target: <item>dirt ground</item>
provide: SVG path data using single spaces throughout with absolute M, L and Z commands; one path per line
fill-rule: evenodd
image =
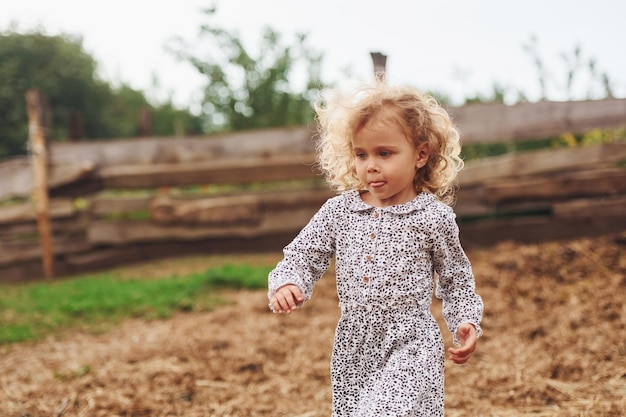
M 225 294 L 233 302 L 207 313 L 186 313 L 164 321 L 128 320 L 106 334 L 92 335 L 78 331 L 36 343 L 0 347 L 0 415 L 4 417 L 67 416 L 229 416 L 315 417 L 330 416 L 329 359 L 338 312 L 333 276 L 330 272 L 320 282 L 310 303 L 289 317 L 269 313 L 265 291 L 239 291 Z M 446 416 L 626 416 L 626 235 L 621 235 L 528 245 L 505 242 L 491 248 L 468 252 L 486 308 L 483 324 L 485 333 L 472 360 L 463 366 L 446 363 Z M 162 274 L 166 268 L 178 272 L 207 269 L 208 259 L 192 258 L 124 268 L 130 274 Z M 439 303 L 435 301 L 432 308 L 443 329 Z M 446 345 L 450 345 L 450 335 L 444 330 Z M 272 254 L 270 260 L 278 260 L 281 254 Z

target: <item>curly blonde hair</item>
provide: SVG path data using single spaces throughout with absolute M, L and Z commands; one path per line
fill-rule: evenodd
M 457 173 L 463 168 L 464 163 L 460 157 L 461 147 L 459 133 L 445 109 L 431 96 L 407 86 L 390 86 L 380 82 L 359 87 L 351 94 L 345 95 L 335 91 L 333 96 L 328 97 L 325 105 L 315 104 L 319 137 L 316 145 L 318 165 L 332 188 L 338 191 L 364 188 L 357 177 L 355 156 L 352 147 L 352 141 L 355 134 L 383 110 L 391 110 L 397 117 L 393 118 L 407 134 L 407 138 L 413 141 L 416 147 L 426 142 L 428 151 L 428 160 L 425 166 L 418 170 L 414 180 L 414 186 L 418 192 L 424 191 L 432 193 L 441 201 L 448 204 L 453 204 Z

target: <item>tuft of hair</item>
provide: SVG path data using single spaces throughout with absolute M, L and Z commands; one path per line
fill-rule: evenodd
M 338 90 L 328 91 L 325 103 L 315 103 L 318 136 L 316 146 L 318 166 L 324 174 L 331 188 L 339 192 L 347 190 L 364 188 L 356 175 L 356 161 L 352 146 L 352 141 L 355 134 L 382 111 L 390 111 L 394 114 L 393 118 L 407 134 L 407 138 L 417 146 L 426 142 L 429 155 L 426 165 L 417 171 L 414 181 L 415 191 L 432 193 L 441 201 L 447 204 L 453 204 L 457 183 L 457 176 L 464 164 L 460 156 L 461 146 L 459 133 L 445 109 L 431 96 L 409 86 L 394 86 L 379 82 L 360 86 L 348 92 L 342 92 Z

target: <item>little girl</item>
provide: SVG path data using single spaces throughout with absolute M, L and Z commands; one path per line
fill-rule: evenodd
M 441 332 L 429 309 L 436 275 L 436 296 L 443 300 L 443 314 L 458 348 L 449 348 L 450 359 L 457 364 L 465 363 L 471 355 L 481 334 L 482 300 L 475 292 L 475 283 L 470 264 L 460 244 L 454 212 L 447 204 L 452 202 L 455 178 L 461 167 L 459 135 L 445 110 L 432 98 L 407 87 L 396 87 L 379 83 L 362 87 L 351 97 L 332 97 L 325 106 L 316 106 L 320 131 L 317 160 L 329 183 L 342 194 L 328 200 L 284 251 L 284 258 L 269 275 L 269 305 L 273 312 L 291 313 L 311 297 L 313 288 L 336 255 L 336 278 L 341 316 L 336 331 L 331 363 L 333 417 L 426 416 L 443 416 L 444 396 L 444 352 Z

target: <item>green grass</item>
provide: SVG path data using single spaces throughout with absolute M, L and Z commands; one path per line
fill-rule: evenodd
M 206 311 L 225 302 L 216 289 L 232 288 L 241 289 L 260 289 L 265 287 L 271 266 L 223 265 L 199 273 L 148 279 L 124 278 L 111 272 L 81 276 L 69 279 L 21 285 L 0 285 L 0 344 L 14 343 L 35 340 L 73 328 L 77 328 L 96 333 L 105 331 L 126 318 L 160 319 L 169 317 L 178 312 Z

